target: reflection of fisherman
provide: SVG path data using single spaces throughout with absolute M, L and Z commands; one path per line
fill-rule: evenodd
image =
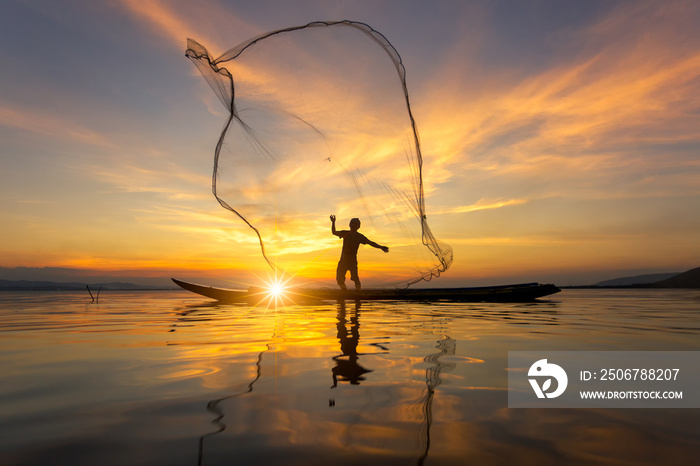
M 367 244 L 371 246 L 382 250 L 388 254 L 389 248 L 378 244 L 370 240 L 356 230 L 360 229 L 361 221 L 357 218 L 352 218 L 349 224 L 351 230 L 336 230 L 335 225 L 336 216 L 331 214 L 330 219 L 332 223 L 332 234 L 333 234 L 343 239 L 342 253 L 337 267 L 336 280 L 341 289 L 346 290 L 345 279 L 346 272 L 350 271 L 350 278 L 355 284 L 355 289 L 360 291 L 361 285 L 358 273 L 357 254 L 360 244 Z
M 348 321 L 346 317 L 346 308 L 344 302 L 340 302 L 337 317 L 337 336 L 339 340 L 342 354 L 331 358 L 335 361 L 336 365 L 332 370 L 333 378 L 333 388 L 337 387 L 338 381 L 346 381 L 353 385 L 358 385 L 361 381 L 365 380 L 364 374 L 372 371 L 363 367 L 358 362 L 359 356 L 357 349 L 360 337 L 359 330 L 359 301 L 356 305 L 355 312 L 351 313 L 349 321 L 350 325 L 348 329 Z

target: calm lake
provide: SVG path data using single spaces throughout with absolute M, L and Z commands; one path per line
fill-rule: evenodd
M 508 409 L 508 351 L 700 351 L 700 290 L 565 290 L 551 298 L 528 304 L 329 302 L 311 306 L 221 305 L 182 291 L 134 292 L 101 292 L 99 303 L 91 303 L 86 292 L 0 292 L 0 465 L 194 465 L 357 464 L 361 465 L 526 464 L 696 464 L 700 453 L 700 409 Z

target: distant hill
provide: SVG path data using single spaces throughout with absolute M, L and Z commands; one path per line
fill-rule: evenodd
M 665 288 L 700 288 L 700 267 L 698 267 L 666 279 L 661 280 L 653 284 L 654 287 Z
M 0 291 L 87 291 L 86 287 L 86 283 L 74 282 L 60 282 L 42 281 L 20 280 L 0 280 Z M 111 282 L 109 283 L 103 283 L 89 284 L 91 290 L 95 291 L 101 288 L 104 290 L 138 290 L 161 289 L 164 287 L 144 286 L 130 283 L 118 282 Z
M 121 289 L 123 283 L 133 290 L 136 286 L 149 286 L 153 288 L 167 289 L 173 285 L 170 279 L 173 271 L 165 271 L 159 276 L 139 276 L 117 271 L 106 271 L 91 269 L 63 268 L 55 267 L 0 267 L 0 280 L 39 282 L 51 282 L 48 286 L 53 286 L 57 284 L 61 287 L 68 283 L 71 287 L 82 284 L 84 290 L 84 284 L 88 283 L 91 287 L 95 284 L 108 284 L 112 287 L 117 286 Z
M 678 273 L 648 274 L 629 277 L 624 277 L 602 281 L 593 285 L 597 287 L 620 287 L 638 285 L 646 285 L 662 281 L 679 275 Z

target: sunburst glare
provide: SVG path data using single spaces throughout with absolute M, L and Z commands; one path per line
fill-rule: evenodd
M 271 296 L 269 297 L 280 298 L 284 296 L 285 287 L 284 284 L 277 282 L 278 283 L 273 283 L 269 286 L 268 293 Z
M 268 307 L 272 305 L 276 306 L 280 304 L 284 304 L 290 300 L 291 287 L 289 283 L 293 277 L 285 277 L 285 273 L 282 273 L 281 278 L 277 273 L 272 277 L 268 277 L 268 279 L 264 281 L 264 287 L 263 285 L 264 292 L 262 293 L 267 302 Z

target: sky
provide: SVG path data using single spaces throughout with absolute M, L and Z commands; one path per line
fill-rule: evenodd
M 660 272 L 681 272 L 700 265 L 700 36 L 700 3 L 692 1 L 299 1 L 32 0 L 0 2 L 0 212 L 0 268 L 8 279 L 15 269 L 49 268 L 62 277 L 176 277 L 210 283 L 252 283 L 270 273 L 251 229 L 218 204 L 211 191 L 214 148 L 228 115 L 185 53 L 188 37 L 204 45 L 214 58 L 255 35 L 318 20 L 352 20 L 364 22 L 383 34 L 400 53 L 422 148 L 426 209 L 433 234 L 454 250 L 454 262 L 433 286 L 463 286 L 535 281 L 569 285 L 593 283 L 618 276 Z M 284 273 L 309 282 L 332 284 L 341 244 L 331 236 L 328 214 L 310 198 L 300 206 L 311 220 L 298 228 L 296 241 L 311 240 L 315 246 L 285 265 Z M 381 263 L 392 257 L 366 247 L 359 254 L 368 284 L 383 282 Z M 398 238 L 363 225 L 366 234 L 379 242 L 398 243 Z M 354 213 L 338 204 L 344 223 Z M 240 186 L 240 196 L 252 196 L 252 187 Z

